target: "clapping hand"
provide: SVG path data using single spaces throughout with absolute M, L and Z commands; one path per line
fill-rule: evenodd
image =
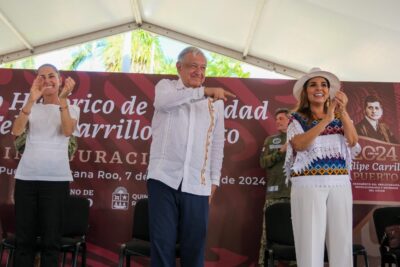
M 73 89 L 75 85 L 75 81 L 70 77 L 69 77 L 65 79 L 64 85 L 59 96 L 59 98 L 61 98 L 65 99 L 69 96 Z
M 338 106 L 338 102 L 335 97 L 331 102 L 328 108 L 327 113 L 325 118 L 330 122 L 334 120 L 335 116 L 335 110 L 336 110 Z
M 337 104 L 337 106 L 336 108 L 339 113 L 342 113 L 346 111 L 346 107 L 348 102 L 348 99 L 346 95 L 343 91 L 338 91 L 335 96 L 334 100 Z
M 44 81 L 43 77 L 39 76 L 37 76 L 33 82 L 33 83 L 30 90 L 30 94 L 29 99 L 30 97 L 31 102 L 35 102 L 43 95 L 44 89 Z

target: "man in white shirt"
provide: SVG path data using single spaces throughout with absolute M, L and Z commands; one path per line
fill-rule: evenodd
M 364 103 L 364 110 L 365 116 L 363 120 L 362 120 L 355 126 L 358 134 L 361 136 L 365 136 L 387 142 L 394 143 L 398 143 L 396 138 L 386 123 L 384 123 L 381 119 L 383 115 L 383 109 L 381 103 L 382 103 L 381 99 L 376 96 L 370 95 L 365 98 Z
M 206 87 L 202 85 L 205 79 L 206 59 L 202 51 L 194 47 L 187 47 L 179 55 L 176 65 L 180 80 L 173 80 L 163 79 L 155 87 L 154 115 L 152 122 L 152 132 L 153 140 L 151 145 L 147 187 L 148 186 L 151 247 L 151 266 L 157 267 L 166 266 L 175 266 L 175 248 L 176 242 L 180 244 L 181 267 L 191 267 L 204 266 L 204 255 L 208 218 L 209 203 L 220 181 L 224 142 L 224 104 L 222 100 L 226 101 L 228 97 L 235 96 L 222 88 Z

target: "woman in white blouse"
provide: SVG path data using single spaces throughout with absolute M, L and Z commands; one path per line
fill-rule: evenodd
M 346 110 L 348 99 L 344 92 L 340 91 L 340 81 L 334 74 L 315 68 L 298 80 L 294 86 L 293 93 L 298 101 L 297 107 L 291 117 L 287 133 L 288 146 L 285 163 L 285 171 L 292 184 L 291 195 L 292 222 L 293 226 L 297 261 L 298 267 L 322 267 L 324 263 L 324 249 L 326 244 L 328 251 L 329 262 L 331 267 L 353 267 L 352 258 L 352 195 L 350 179 L 350 173 L 352 153 L 359 149 L 358 137 L 352 121 Z
M 62 88 L 62 79 L 58 71 L 53 65 L 45 64 L 38 68 L 38 74 L 31 87 L 28 100 L 15 120 L 12 129 L 12 134 L 18 136 L 27 130 L 25 149 L 16 171 L 15 177 L 16 181 L 15 186 L 16 238 L 15 267 L 26 267 L 33 266 L 36 250 L 36 239 L 38 234 L 41 238 L 41 267 L 58 267 L 58 259 L 62 229 L 63 204 L 69 193 L 69 183 L 72 179 L 68 156 L 68 143 L 69 137 L 76 132 L 80 112 L 78 107 L 69 105 L 67 99 L 75 85 L 74 79 L 67 77 Z

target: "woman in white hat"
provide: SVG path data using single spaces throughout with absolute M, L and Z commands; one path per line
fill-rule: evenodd
M 350 172 L 352 156 L 359 151 L 358 137 L 352 121 L 346 110 L 348 99 L 344 92 L 340 91 L 340 81 L 334 74 L 315 68 L 295 82 L 293 93 L 298 102 L 297 106 L 289 124 L 287 134 L 288 146 L 285 163 L 285 171 L 292 184 L 291 197 L 292 220 L 296 250 L 297 261 L 298 267 L 323 267 L 324 261 L 325 237 L 328 250 L 329 263 L 331 267 L 352 267 L 352 195 L 350 179 Z

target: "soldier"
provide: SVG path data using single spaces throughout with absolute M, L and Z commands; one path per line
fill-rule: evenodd
M 288 114 L 289 116 L 289 110 L 285 108 L 280 108 L 275 111 L 276 127 L 279 132 L 279 134 L 267 137 L 265 140 L 260 157 L 260 165 L 266 172 L 267 182 L 266 197 L 263 212 L 263 227 L 259 257 L 259 265 L 264 267 L 264 258 L 266 245 L 265 212 L 268 206 L 278 202 L 290 202 L 290 188 L 285 183 L 285 176 L 283 172 L 283 166 L 285 159 L 287 143 L 286 142 L 286 133 L 289 121 Z

